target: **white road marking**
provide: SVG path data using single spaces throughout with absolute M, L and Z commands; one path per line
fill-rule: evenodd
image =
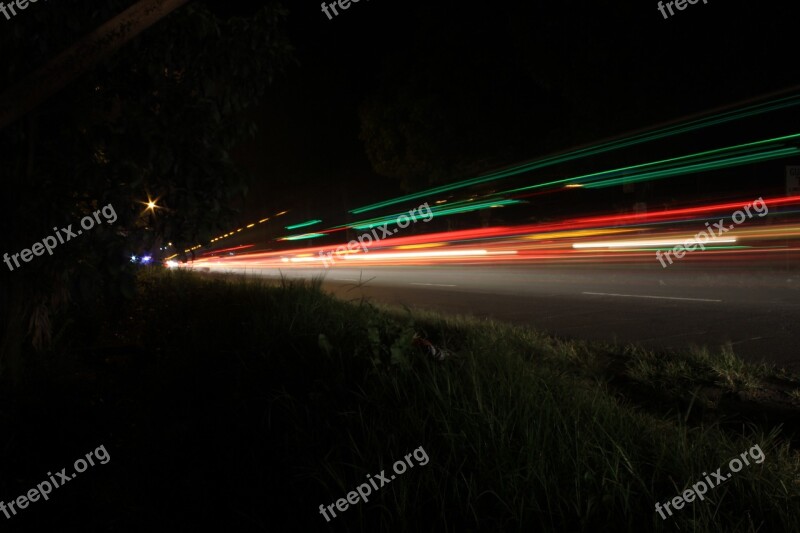
M 732 341 L 731 345 L 735 345 L 740 344 L 744 342 L 747 342 L 755 340 L 760 340 L 764 338 L 765 337 L 753 337 L 749 339 L 744 339 L 739 341 L 733 342 Z
M 430 286 L 451 287 L 455 287 L 458 285 L 445 284 L 425 283 L 409 283 L 412 285 Z
M 713 299 L 692 298 L 674 297 L 651 296 L 647 295 L 632 295 L 609 293 L 583 292 L 583 294 L 592 295 L 601 295 L 605 296 L 626 297 L 637 298 L 658 299 L 675 300 L 690 301 L 718 302 L 721 302 L 723 300 Z
M 640 339 L 637 339 L 636 342 L 647 342 L 656 340 L 660 340 L 671 339 L 680 337 L 695 336 L 701 335 L 704 336 L 708 334 L 708 331 L 696 332 L 683 333 L 670 335 L 658 336 Z

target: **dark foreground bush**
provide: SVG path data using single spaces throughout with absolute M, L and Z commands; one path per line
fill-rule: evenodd
M 336 300 L 316 288 L 289 283 L 271 287 L 255 282 L 204 278 L 180 272 L 143 275 L 137 297 L 120 324 L 105 320 L 105 311 L 84 311 L 62 335 L 59 353 L 33 362 L 23 391 L 5 390 L 0 403 L 3 454 L 0 466 L 0 500 L 9 502 L 87 454 L 102 444 L 111 460 L 91 467 L 64 486 L 0 522 L 6 531 L 455 531 L 800 531 L 798 458 L 778 430 L 741 423 L 736 430 L 638 407 L 615 392 L 607 382 L 581 370 L 583 361 L 596 355 L 591 345 L 558 341 L 523 328 L 386 309 Z M 668 501 L 758 443 L 765 461 L 747 467 L 664 521 L 654 510 L 655 503 Z M 430 461 L 412 468 L 327 522 L 318 507 L 332 505 L 374 475 L 422 446 Z M 454 354 L 442 361 L 435 360 L 414 339 L 416 333 Z

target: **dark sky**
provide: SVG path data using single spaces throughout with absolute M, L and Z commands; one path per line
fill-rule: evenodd
M 362 0 L 330 21 L 322 12 L 318 2 L 284 2 L 289 9 L 288 30 L 299 63 L 276 82 L 259 111 L 260 134 L 237 154 L 257 180 L 244 209 L 244 219 L 288 208 L 316 216 L 339 211 L 401 192 L 398 180 L 381 176 L 373 170 L 360 137 L 359 108 L 370 97 L 395 102 L 400 89 L 447 108 L 442 119 L 430 118 L 434 135 L 439 124 L 456 124 L 450 131 L 441 132 L 442 145 L 454 159 L 475 157 L 472 168 L 510 163 L 737 101 L 799 83 L 796 20 L 789 3 L 734 0 L 701 0 L 665 21 L 653 0 L 632 3 L 574 1 L 482 2 L 444 1 L 415 3 L 392 0 Z

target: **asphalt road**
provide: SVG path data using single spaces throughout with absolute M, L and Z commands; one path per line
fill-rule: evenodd
M 645 346 L 663 349 L 683 349 L 692 345 L 704 345 L 714 349 L 731 342 L 735 353 L 750 361 L 764 361 L 800 371 L 800 273 L 775 270 L 726 269 L 724 265 L 705 265 L 695 268 L 678 265 L 665 269 L 655 266 L 591 264 L 578 265 L 466 265 L 347 268 L 336 266 L 331 268 L 247 269 L 247 273 L 271 277 L 306 278 L 325 276 L 324 288 L 345 299 L 367 298 L 377 301 L 522 323 L 567 338 L 640 343 Z M 211 269 L 215 271 L 243 272 L 221 266 Z

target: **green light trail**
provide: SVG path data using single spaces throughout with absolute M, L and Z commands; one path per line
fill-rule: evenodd
M 285 237 L 277 239 L 283 241 L 290 241 L 303 240 L 326 236 L 326 234 L 316 233 L 311 233 L 307 234 L 304 234 Z
M 432 216 L 437 217 L 469 212 L 494 206 L 515 205 L 523 202 L 516 200 L 499 198 L 510 194 L 553 186 L 577 183 L 588 189 L 595 189 L 689 174 L 697 172 L 715 170 L 791 156 L 800 154 L 800 148 L 783 144 L 788 141 L 800 141 L 800 133 L 796 133 L 727 147 L 719 148 L 671 158 L 572 177 L 495 193 L 491 197 L 477 201 L 465 200 L 431 208 Z M 406 211 L 357 222 L 332 228 L 339 229 L 350 227 L 359 230 L 366 230 L 378 226 L 395 224 L 400 216 L 407 215 Z
M 639 134 L 626 138 L 543 158 L 532 162 L 465 180 L 433 188 L 350 210 L 350 214 L 358 214 L 407 201 L 481 184 L 570 161 L 575 160 L 672 136 L 734 121 L 777 110 L 789 108 L 800 104 L 800 95 L 795 95 L 722 113 L 708 117 L 694 120 Z M 541 186 L 564 183 L 564 180 L 558 180 Z
M 785 149 L 774 150 L 755 155 L 730 158 L 721 160 L 711 163 L 696 164 L 665 170 L 651 172 L 593 183 L 585 185 L 585 188 L 590 189 L 603 188 L 618 185 L 658 179 L 688 174 L 696 172 L 714 170 L 780 158 L 800 154 L 800 149 L 796 148 L 783 148 Z
M 576 182 L 581 183 L 587 188 L 597 188 L 650 179 L 654 179 L 704 170 L 711 170 L 788 156 L 800 151 L 794 147 L 775 150 L 782 142 L 800 139 L 799 133 L 701 152 L 672 158 L 577 176 L 500 192 L 494 195 L 506 195 L 529 190 Z M 664 168 L 659 172 L 652 171 L 648 173 L 631 175 L 619 178 L 607 180 L 598 179 L 638 170 Z M 694 163 L 688 166 L 672 166 L 678 162 Z M 736 154 L 744 154 L 735 158 L 723 158 L 718 156 L 730 156 Z M 757 152 L 757 148 L 769 148 L 773 150 Z M 709 161 L 701 165 L 702 161 Z
M 446 216 L 454 214 L 465 213 L 495 206 L 501 206 L 518 204 L 523 202 L 516 200 L 506 199 L 508 200 L 488 200 L 480 202 L 464 201 L 455 203 L 447 206 L 435 207 L 431 209 L 432 217 Z M 377 226 L 396 224 L 399 216 L 408 216 L 407 211 L 395 214 L 357 222 L 339 227 L 350 227 L 361 230 L 370 229 Z
M 322 220 L 315 219 L 309 221 L 293 225 L 287 226 L 285 226 L 285 229 L 290 230 L 306 227 L 317 224 L 322 222 Z

